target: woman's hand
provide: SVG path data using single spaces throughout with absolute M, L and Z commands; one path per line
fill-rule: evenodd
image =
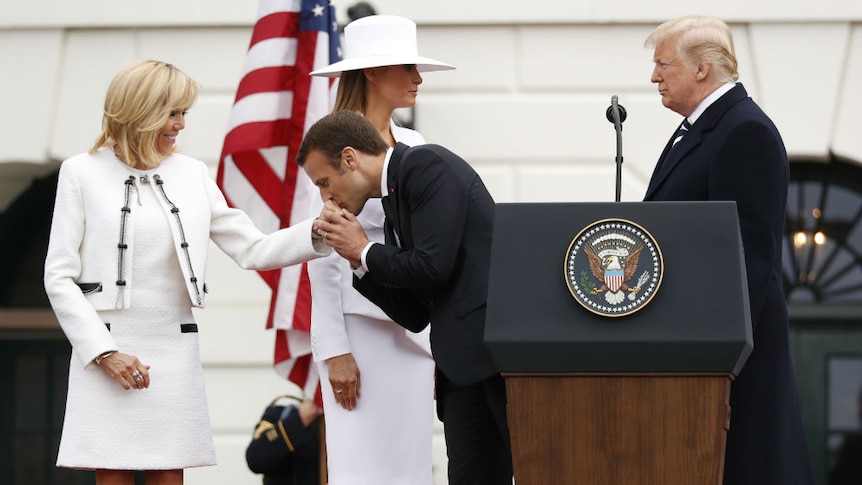
M 149 387 L 150 380 L 148 371 L 150 366 L 142 364 L 136 356 L 131 355 L 119 352 L 114 352 L 109 355 L 100 359 L 98 366 L 110 377 L 115 380 L 126 390 L 135 389 L 144 389 Z
M 345 409 L 349 411 L 356 408 L 357 402 L 360 395 L 360 372 L 355 360 L 351 353 L 338 356 L 327 359 L 329 371 L 329 380 L 333 390 L 335 401 Z
M 362 263 L 361 259 L 362 253 L 369 242 L 366 233 L 354 215 L 346 209 L 342 209 L 330 200 L 325 202 L 324 207 L 316 223 L 318 234 L 323 236 L 324 242 L 335 250 L 340 256 L 349 261 L 353 269 L 358 268 Z

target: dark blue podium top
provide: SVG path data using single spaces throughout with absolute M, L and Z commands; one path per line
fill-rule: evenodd
M 631 372 L 738 373 L 753 348 L 745 267 L 735 202 L 618 202 L 612 203 L 497 203 L 492 248 L 485 340 L 501 371 L 526 373 L 555 372 L 627 373 Z M 632 313 L 611 318 L 586 309 L 573 295 L 566 281 L 566 260 L 575 240 L 583 229 L 603 219 L 618 219 L 634 223 L 649 233 L 660 248 L 663 264 L 661 284 L 646 305 Z

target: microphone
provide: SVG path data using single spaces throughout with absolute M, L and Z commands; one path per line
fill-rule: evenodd
M 622 166 L 623 161 L 622 152 L 622 122 L 626 120 L 627 114 L 625 108 L 618 104 L 618 97 L 614 94 L 611 98 L 611 105 L 606 111 L 606 118 L 615 125 L 616 137 L 616 202 L 621 201 L 621 188 Z
M 611 99 L 611 106 L 608 107 L 606 111 L 606 117 L 609 122 L 616 124 L 616 117 L 618 116 L 620 124 L 625 121 L 627 117 L 627 113 L 624 107 L 618 104 L 618 97 L 614 94 Z M 618 112 L 617 116 L 614 115 Z

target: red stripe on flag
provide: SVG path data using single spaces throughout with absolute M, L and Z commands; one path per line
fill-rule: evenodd
M 310 332 L 311 324 L 311 310 L 312 306 L 311 301 L 310 284 L 310 280 L 307 273 L 307 264 L 303 264 L 302 270 L 300 276 L 298 291 L 299 295 L 303 295 L 303 298 L 297 298 L 295 305 L 294 314 L 293 329 Z
M 287 145 L 286 133 L 295 126 L 292 121 L 287 119 L 249 122 L 236 127 L 226 136 L 222 158 L 235 153 Z
M 296 382 L 306 382 L 310 372 L 310 367 L 313 363 L 311 355 L 305 355 L 297 358 L 288 376 L 289 380 Z
M 254 186 L 256 191 L 260 196 L 264 200 L 274 213 L 279 214 L 280 210 L 279 204 L 283 196 L 284 184 L 280 178 L 272 169 L 264 157 L 257 151 L 246 151 L 233 154 L 233 160 L 238 170 L 243 174 L 250 184 Z
M 300 16 L 299 12 L 277 12 L 258 19 L 254 27 L 250 44 L 250 48 L 262 41 L 273 38 L 295 38 L 299 28 L 299 24 Z
M 274 360 L 281 373 L 290 380 L 302 387 L 308 397 L 314 396 L 315 403 L 322 407 L 322 398 L 319 387 L 318 374 L 314 366 L 313 358 L 310 354 L 306 354 L 298 356 L 291 355 L 288 348 L 289 337 L 289 333 L 295 333 L 295 331 L 277 330 L 276 333 Z
M 264 92 L 289 91 L 294 90 L 294 82 L 297 70 L 294 66 L 275 66 L 257 69 L 247 74 L 240 82 L 236 96 L 236 102 L 249 95 Z
M 276 336 L 274 348 L 274 362 L 280 362 L 285 361 L 291 358 L 286 336 L 288 330 L 282 330 L 278 329 L 280 330 L 276 330 Z

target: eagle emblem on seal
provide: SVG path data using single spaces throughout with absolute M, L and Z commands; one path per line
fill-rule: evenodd
M 601 287 L 591 290 L 592 294 L 604 293 L 604 297 L 607 302 L 615 305 L 624 301 L 627 292 L 635 293 L 639 291 L 641 282 L 631 287 L 626 283 L 631 281 L 637 269 L 638 262 L 643 246 L 630 239 L 619 234 L 615 234 L 612 246 L 605 249 L 599 249 L 595 247 L 585 247 L 584 251 L 589 259 L 589 266 L 592 273 L 599 281 L 603 283 Z
M 579 303 L 592 312 L 607 316 L 619 316 L 635 312 L 651 300 L 661 281 L 663 266 L 660 248 L 651 235 L 638 225 L 628 221 L 617 219 L 597 221 L 582 230 L 572 242 L 567 253 L 565 267 L 567 283 L 572 294 Z

